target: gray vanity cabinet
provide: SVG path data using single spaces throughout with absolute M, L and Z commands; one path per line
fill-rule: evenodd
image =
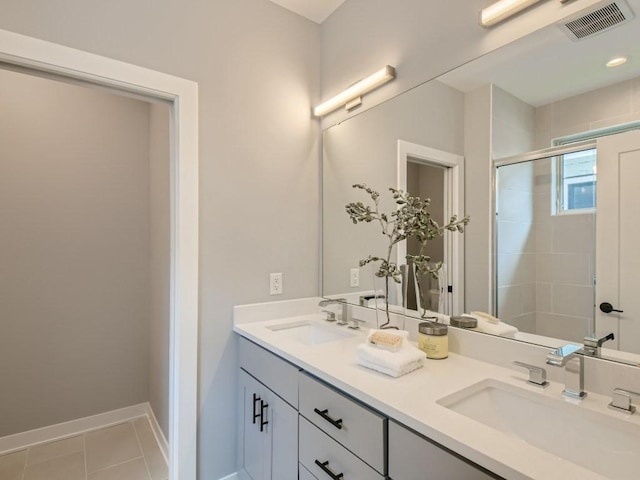
M 298 421 L 297 400 L 297 368 L 248 341 L 241 339 L 240 350 L 239 397 L 241 401 L 242 416 L 240 420 L 239 445 L 239 477 L 244 480 L 298 480 Z M 297 405 L 293 406 L 281 397 L 287 397 Z
M 265 349 L 241 337 L 239 341 L 239 396 L 242 414 L 240 420 L 238 446 L 239 458 L 238 475 L 241 480 L 374 480 L 482 480 L 500 478 L 451 452 L 380 413 L 369 406 L 323 382 Z
M 395 422 L 390 420 L 388 433 L 389 437 L 389 480 L 484 480 L 502 478 L 487 472 L 440 447 L 431 441 Z

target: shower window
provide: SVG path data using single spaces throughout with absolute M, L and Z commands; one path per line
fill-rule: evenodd
M 596 208 L 596 149 L 561 155 L 557 160 L 558 177 L 557 188 L 556 213 L 573 213 L 591 211 Z

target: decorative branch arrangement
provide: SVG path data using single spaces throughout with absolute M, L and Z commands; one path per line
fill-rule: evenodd
M 415 265 L 417 283 L 420 277 L 428 274 L 437 279 L 438 273 L 442 266 L 442 261 L 430 266 L 430 257 L 424 253 L 429 241 L 442 236 L 447 231 L 463 233 L 465 226 L 470 222 L 470 217 L 466 214 L 462 219 L 458 219 L 457 215 L 452 216 L 446 225 L 441 226 L 432 218 L 428 208 L 431 200 L 410 195 L 401 189 L 389 188 L 398 209 L 388 214 L 379 211 L 380 194 L 364 184 L 354 184 L 353 188 L 365 191 L 370 196 L 373 203 L 373 207 L 360 202 L 353 202 L 346 205 L 347 213 L 354 224 L 376 222 L 380 224 L 383 234 L 388 240 L 386 256 L 382 257 L 369 255 L 358 263 L 361 267 L 373 262 L 379 262 L 379 266 L 375 274 L 378 278 L 385 278 L 385 307 L 387 322 L 380 328 L 394 328 L 388 326 L 390 322 L 389 305 L 389 287 L 390 279 L 399 284 L 402 280 L 401 270 L 399 265 L 391 260 L 393 248 L 398 243 L 411 237 L 415 238 L 420 244 L 418 255 L 407 255 L 406 259 Z M 424 302 L 424 294 L 420 292 L 421 302 Z

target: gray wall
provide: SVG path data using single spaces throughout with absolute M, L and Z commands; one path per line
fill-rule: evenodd
M 579 10 L 594 4 L 599 0 L 583 0 L 562 4 L 558 2 L 542 2 L 526 12 L 490 29 L 481 28 L 478 23 L 478 12 L 492 2 L 487 0 L 426 1 L 422 0 L 348 0 L 322 24 L 322 85 L 323 99 L 338 93 L 356 81 L 389 64 L 396 67 L 398 76 L 394 82 L 364 97 L 362 109 L 369 108 L 420 83 L 433 78 L 474 58 L 550 24 Z M 342 109 L 323 119 L 323 126 L 331 125 L 350 116 Z
M 534 165 L 528 162 L 499 168 L 496 178 L 498 188 L 497 199 L 497 294 L 497 312 L 501 320 L 513 325 L 522 331 L 536 333 L 536 273 L 534 195 Z M 492 146 L 494 159 L 533 150 L 535 109 L 499 87 L 492 85 Z
M 170 357 L 169 344 L 170 322 L 170 160 L 170 113 L 168 104 L 154 103 L 150 106 L 149 150 L 150 218 L 150 272 L 149 337 L 149 402 L 161 428 L 167 439 L 169 431 L 169 365 Z
M 148 161 L 149 135 L 149 103 L 113 95 L 106 92 L 0 70 L 0 304 L 0 363 L 2 367 L 2 414 L 0 418 L 0 436 L 37 428 L 147 401 L 149 361 L 149 211 L 150 207 Z
M 319 26 L 266 0 L 236 0 L 135 2 L 120 0 L 107 2 L 27 0 L 1 0 L 0 28 L 10 30 L 187 78 L 199 83 L 200 159 L 200 270 L 199 439 L 199 479 L 218 479 L 236 470 L 236 383 L 237 379 L 236 342 L 232 332 L 232 305 L 317 295 L 318 291 L 319 217 L 319 124 L 310 115 L 310 106 L 319 102 Z M 268 273 L 284 272 L 284 296 L 268 296 Z
M 464 94 L 440 82 L 430 82 L 389 101 L 348 121 L 325 130 L 323 137 L 324 142 L 323 177 L 324 192 L 323 201 L 323 291 L 324 295 L 359 292 L 373 289 L 373 273 L 369 266 L 361 268 L 360 287 L 350 287 L 349 270 L 358 266 L 359 260 L 368 255 L 385 256 L 389 241 L 380 234 L 379 224 L 369 223 L 354 225 L 345 212 L 344 206 L 350 202 L 362 201 L 368 205 L 372 203 L 367 193 L 351 188 L 354 183 L 365 183 L 381 193 L 380 210 L 389 214 L 396 207 L 388 188 L 397 186 L 397 143 L 399 139 L 459 155 L 463 153 Z

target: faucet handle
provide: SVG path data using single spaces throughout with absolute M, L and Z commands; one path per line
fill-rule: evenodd
M 360 324 L 365 324 L 366 322 L 367 321 L 355 318 L 352 317 L 349 321 L 350 321 L 350 324 L 348 328 L 357 330 L 360 329 Z
M 630 415 L 636 411 L 636 407 L 632 403 L 632 395 L 640 396 L 640 393 L 635 392 L 627 390 L 620 388 L 614 388 L 612 395 L 612 400 L 609 404 L 609 408 L 617 411 L 621 411 Z
M 322 310 L 322 312 L 326 314 L 325 320 L 328 322 L 334 322 L 336 319 L 336 314 L 333 312 L 329 310 Z
M 529 372 L 529 377 L 528 382 L 532 384 L 543 388 L 548 386 L 549 384 L 546 379 L 546 371 L 544 368 L 522 362 L 518 361 L 514 361 L 513 364 L 519 366 L 526 368 Z

